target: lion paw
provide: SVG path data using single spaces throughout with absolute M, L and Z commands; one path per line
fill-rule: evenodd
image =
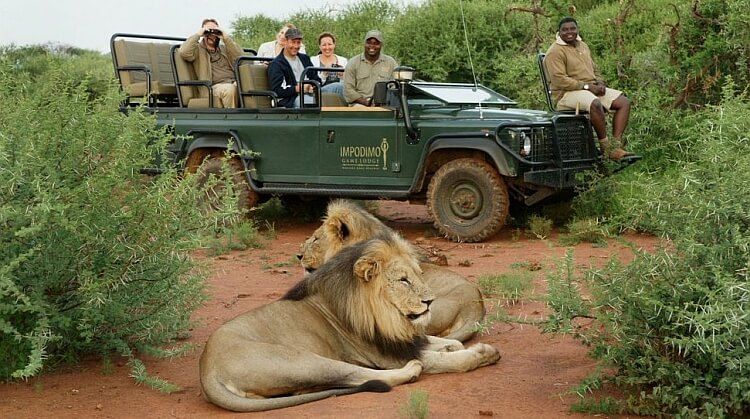
M 498 350 L 494 347 L 488 344 L 482 343 L 476 343 L 467 349 L 477 353 L 480 357 L 481 361 L 481 365 L 488 365 L 496 363 L 502 357 Z
M 419 376 L 422 372 L 424 367 L 422 362 L 418 360 L 411 360 L 402 368 L 407 371 L 412 376 L 408 382 L 412 382 L 416 381 Z

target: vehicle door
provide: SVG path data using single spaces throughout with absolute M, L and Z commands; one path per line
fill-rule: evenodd
M 409 186 L 410 180 L 399 179 L 401 168 L 399 149 L 402 145 L 398 139 L 398 126 L 395 110 L 376 107 L 369 108 L 361 107 L 322 110 L 319 133 L 320 153 L 319 165 L 322 183 L 349 185 L 388 185 L 396 187 Z
M 302 112 L 295 110 L 278 109 L 274 112 L 248 115 L 244 115 L 240 130 L 247 149 L 258 154 L 254 159 L 254 170 L 251 176 L 258 181 L 276 183 L 308 183 L 318 175 L 318 144 L 316 140 L 318 136 L 319 113 Z

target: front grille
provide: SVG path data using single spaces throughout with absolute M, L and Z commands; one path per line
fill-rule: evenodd
M 553 122 L 555 133 L 560 149 L 560 154 L 563 161 L 570 160 L 577 160 L 593 158 L 596 156 L 596 151 L 591 140 L 592 136 L 588 121 L 583 117 L 557 117 Z
M 597 158 L 597 149 L 593 141 L 592 130 L 588 120 L 585 116 L 557 115 L 552 119 L 551 123 L 534 123 L 526 125 L 522 122 L 501 125 L 497 133 L 497 139 L 509 147 L 513 152 L 520 153 L 519 157 L 531 162 L 539 164 L 553 164 L 557 167 L 576 166 L 585 162 L 590 163 Z M 530 145 L 529 155 L 524 155 L 523 151 Z
M 530 130 L 531 140 L 531 154 L 528 159 L 535 162 L 548 162 L 555 159 L 555 144 L 551 134 L 552 131 L 547 127 L 535 127 Z

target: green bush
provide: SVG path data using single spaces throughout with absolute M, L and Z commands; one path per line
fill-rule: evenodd
M 8 76 L 27 78 L 33 83 L 46 77 L 48 72 L 54 68 L 63 68 L 69 80 L 76 85 L 83 85 L 87 94 L 92 98 L 105 94 L 110 87 L 114 73 L 110 56 L 93 51 L 72 47 L 47 44 L 20 47 L 12 46 L 0 47 L 0 71 L 7 72 Z
M 164 145 L 168 135 L 155 129 L 153 118 L 134 109 L 127 117 L 117 111 L 121 98 L 110 76 L 103 94 L 91 97 L 88 80 L 92 78 L 54 60 L 45 64 L 48 69 L 42 76 L 0 67 L 0 196 L 0 306 L 0 379 L 27 378 L 61 362 L 73 361 L 89 353 L 107 354 L 116 353 L 129 357 L 131 366 L 137 369 L 136 351 L 156 352 L 156 347 L 172 344 L 189 326 L 191 313 L 203 302 L 203 275 L 186 252 L 194 248 L 197 216 L 192 182 L 180 182 L 175 172 L 151 179 L 138 174 Z M 180 348 L 171 348 L 161 354 L 174 355 Z
M 705 102 L 715 104 L 720 101 L 722 87 L 726 84 L 727 78 L 731 78 L 746 87 L 750 79 L 750 37 L 747 29 L 750 25 L 750 18 L 747 13 L 750 0 L 704 0 L 699 2 L 693 2 L 691 9 L 680 14 L 679 29 L 671 39 L 674 47 L 670 54 L 678 77 L 675 84 L 676 97 L 675 106 L 701 107 Z
M 750 344 L 747 333 L 750 323 L 750 289 L 747 284 L 750 261 L 750 189 L 747 185 L 750 171 L 750 107 L 746 96 L 734 96 L 735 87 L 731 82 L 726 86 L 723 102 L 691 117 L 679 133 L 689 149 L 684 155 L 691 160 L 676 164 L 679 168 L 666 177 L 655 173 L 643 180 L 645 196 L 634 194 L 620 199 L 622 210 L 670 239 L 667 247 L 652 254 L 637 251 L 635 261 L 625 266 L 613 260 L 605 268 L 590 270 L 585 278 L 574 278 L 571 260 L 562 265 L 569 267 L 549 278 L 550 305 L 554 312 L 547 325 L 547 330 L 573 333 L 592 346 L 592 354 L 606 366 L 616 367 L 611 380 L 629 392 L 628 408 L 635 413 L 677 415 L 683 417 L 745 417 L 750 414 L 750 380 L 746 371 L 750 366 Z M 584 327 L 581 318 L 596 319 L 594 327 Z M 581 287 L 593 295 L 591 299 L 581 297 Z

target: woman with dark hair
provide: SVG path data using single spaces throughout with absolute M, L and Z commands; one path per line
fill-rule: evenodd
M 314 66 L 319 67 L 325 67 L 342 68 L 346 66 L 348 60 L 345 57 L 335 54 L 336 40 L 335 36 L 329 32 L 323 32 L 318 36 L 319 48 L 319 54 L 310 57 Z M 326 80 L 329 74 L 328 72 L 321 71 L 319 74 L 322 80 Z M 332 77 L 343 78 L 343 73 L 329 73 Z

